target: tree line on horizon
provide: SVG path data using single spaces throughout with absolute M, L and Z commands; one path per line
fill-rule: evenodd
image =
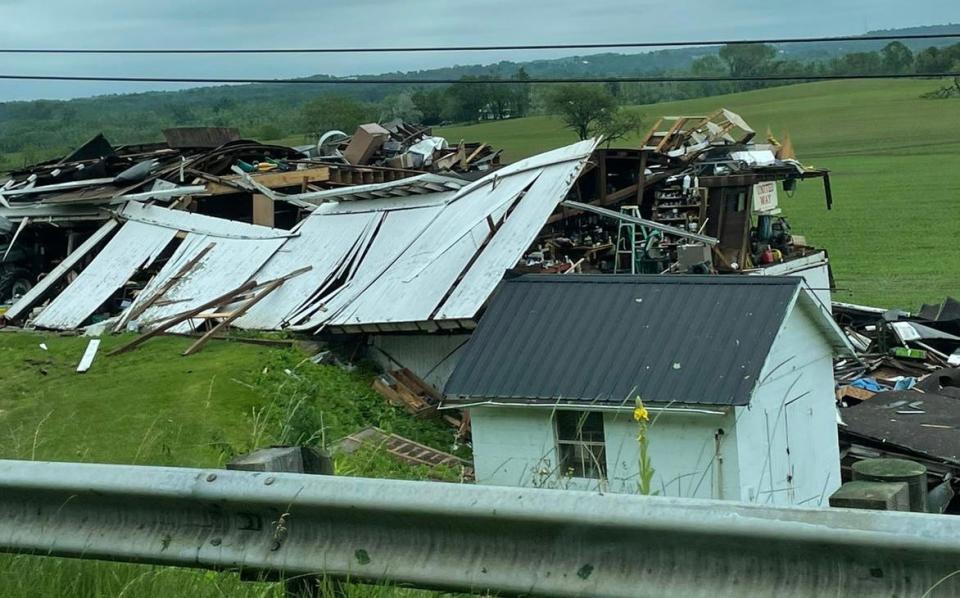
M 310 143 L 326 130 L 337 129 L 350 133 L 361 123 L 399 119 L 428 126 L 517 118 L 535 114 L 555 114 L 581 138 L 599 133 L 612 140 L 640 128 L 640 116 L 627 106 L 725 94 L 789 84 L 794 81 L 749 81 L 575 84 L 527 84 L 530 76 L 522 66 L 508 76 L 517 84 L 491 83 L 492 75 L 465 76 L 450 85 L 419 85 L 413 83 L 374 101 L 360 94 L 330 93 L 293 97 L 277 86 L 264 86 L 252 100 L 231 99 L 229 92 L 238 88 L 207 88 L 184 93 L 159 92 L 69 101 L 37 101 L 0 104 L 0 169 L 10 169 L 61 155 L 100 131 L 117 144 L 158 140 L 162 128 L 174 126 L 235 126 L 244 137 Z M 960 44 L 927 48 L 915 53 L 901 42 L 893 41 L 878 51 L 848 53 L 826 60 L 802 60 L 786 58 L 776 47 L 764 44 L 731 44 L 694 59 L 688 68 L 658 71 L 653 76 L 735 77 L 848 75 L 853 74 L 915 74 L 919 76 L 960 70 Z

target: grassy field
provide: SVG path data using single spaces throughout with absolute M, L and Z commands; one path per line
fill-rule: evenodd
M 660 115 L 706 114 L 721 106 L 739 112 L 761 135 L 769 127 L 777 137 L 789 131 L 800 159 L 806 164 L 831 169 L 835 203 L 832 211 L 826 211 L 819 181 L 800 185 L 795 197 L 781 201 L 796 233 L 805 235 L 809 243 L 829 249 L 838 288 L 836 300 L 915 309 L 923 302 L 941 302 L 945 295 L 960 296 L 960 101 L 920 99 L 919 95 L 936 87 L 936 82 L 907 80 L 815 83 L 639 107 L 650 124 Z M 442 129 L 437 132 L 451 140 L 480 140 L 505 149 L 505 158 L 512 160 L 577 140 L 552 117 L 541 116 Z M 616 145 L 630 146 L 636 139 L 626 139 Z
M 237 454 L 272 444 L 308 442 L 320 446 L 368 425 L 376 425 L 444 450 L 450 450 L 454 435 L 447 426 L 413 418 L 386 403 L 370 389 L 370 371 L 362 368 L 348 374 L 335 366 L 316 366 L 300 350 L 268 348 L 248 344 L 215 342 L 191 357 L 180 357 L 190 340 L 172 337 L 155 338 L 137 351 L 109 358 L 105 353 L 129 337 L 107 337 L 90 372 L 79 375 L 74 371 L 89 338 L 0 331 L 0 458 L 206 467 L 220 466 Z M 223 596 L 252 597 L 281 596 L 280 584 L 244 583 L 234 574 L 20 556 L 0 556 L 0 597 L 83 596 Z M 364 451 L 336 459 L 337 474 L 414 479 L 438 478 L 455 481 L 459 472 L 430 470 L 402 465 L 379 453 Z M 349 587 L 351 596 L 393 596 L 389 588 Z M 421 596 L 433 594 L 408 592 L 400 595 Z

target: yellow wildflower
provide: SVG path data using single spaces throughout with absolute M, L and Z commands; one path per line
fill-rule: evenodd
M 646 408 L 641 404 L 634 409 L 633 414 L 634 420 L 639 422 L 644 420 L 644 422 L 649 421 L 649 414 Z

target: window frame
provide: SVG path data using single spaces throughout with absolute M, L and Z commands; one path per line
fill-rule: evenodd
M 568 476 L 581 479 L 600 480 L 607 480 L 606 443 L 606 431 L 602 412 L 592 411 L 577 411 L 557 410 L 554 415 L 554 429 L 558 466 L 561 477 Z M 569 427 L 571 416 L 576 418 L 573 437 L 568 439 L 564 429 Z M 599 423 L 598 429 L 584 430 L 587 419 L 596 418 L 594 421 Z M 593 438 L 587 439 L 583 436 L 585 432 L 592 435 L 599 434 L 600 440 Z

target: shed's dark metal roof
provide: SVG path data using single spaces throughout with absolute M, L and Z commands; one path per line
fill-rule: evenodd
M 478 326 L 445 389 L 449 403 L 483 400 L 530 402 L 587 402 L 604 405 L 631 404 L 638 393 L 646 402 L 719 405 L 747 405 L 767 355 L 802 279 L 794 277 L 726 276 L 661 276 L 529 275 L 504 282 Z

